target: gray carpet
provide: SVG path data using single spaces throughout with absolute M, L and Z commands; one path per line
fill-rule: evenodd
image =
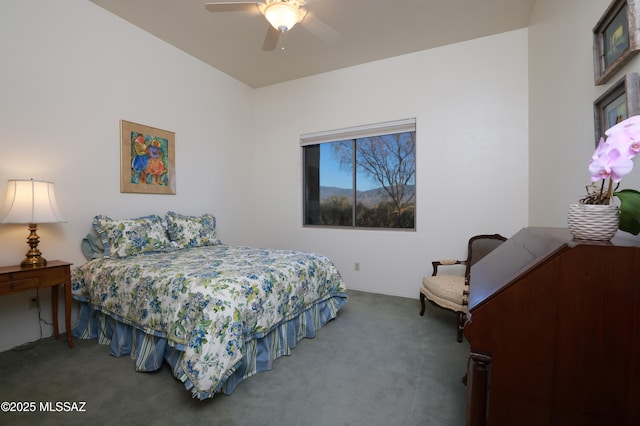
M 134 425 L 289 425 L 293 426 L 374 425 L 464 425 L 466 389 L 461 382 L 466 366 L 469 344 L 456 342 L 456 319 L 452 312 L 428 306 L 424 317 L 419 317 L 419 300 L 351 291 L 349 301 L 336 318 L 319 331 L 315 339 L 303 339 L 289 356 L 275 360 L 273 370 L 257 374 L 241 383 L 232 395 L 218 395 L 206 401 L 194 400 L 179 381 L 173 377 L 168 367 L 153 373 L 136 373 L 131 358 L 116 358 L 109 355 L 108 347 L 91 340 L 75 340 L 76 350 L 69 349 L 65 340 L 44 339 L 32 348 L 21 351 L 12 350 L 0 353 L 0 401 L 35 402 L 35 413 L 0 413 L 0 425 L 54 425 L 95 424 Z M 55 408 L 57 403 L 87 402 L 83 412 L 42 412 L 39 407 L 49 401 Z

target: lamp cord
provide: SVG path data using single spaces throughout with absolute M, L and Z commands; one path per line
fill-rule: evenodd
M 11 349 L 13 351 L 22 351 L 30 349 L 34 347 L 38 344 L 43 340 L 43 334 L 42 323 L 53 326 L 53 324 L 49 322 L 42 318 L 41 311 L 40 301 L 39 290 L 40 289 L 36 288 L 36 304 L 38 316 L 38 321 L 40 334 L 40 338 L 32 342 L 28 342 L 24 344 L 16 346 Z

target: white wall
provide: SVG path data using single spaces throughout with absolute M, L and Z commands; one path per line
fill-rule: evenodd
M 592 30 L 610 3 L 610 0 L 593 0 L 586 2 L 582 0 L 537 0 L 529 27 L 529 67 L 530 89 L 529 120 L 530 132 L 529 221 L 531 226 L 566 226 L 567 208 L 585 194 L 585 186 L 589 183 L 588 162 L 595 148 L 593 102 L 626 73 L 640 70 L 640 57 L 636 57 L 604 85 L 594 86 L 593 35 Z M 623 179 L 621 188 L 640 188 L 640 170 L 635 170 Z
M 421 276 L 430 273 L 430 260 L 464 255 L 464 241 L 476 232 L 499 232 L 509 237 L 522 226 L 565 226 L 567 206 L 580 196 L 588 179 L 586 164 L 593 149 L 592 102 L 625 72 L 639 69 L 640 57 L 604 86 L 593 86 L 592 29 L 610 0 L 537 0 L 530 28 L 385 60 L 255 90 L 249 88 L 84 0 L 3 0 L 0 21 L 0 194 L 4 194 L 8 178 L 31 178 L 53 180 L 67 224 L 42 225 L 39 232 L 45 257 L 83 263 L 79 245 L 95 213 L 109 214 L 117 218 L 174 210 L 195 215 L 208 210 L 217 216 L 222 239 L 230 243 L 305 249 L 327 254 L 335 260 L 350 288 L 416 298 Z M 302 228 L 299 134 L 411 117 L 417 117 L 417 232 L 324 230 Z M 177 196 L 119 193 L 119 119 L 129 120 L 176 132 Z M 27 294 L 0 298 L 0 351 L 40 337 L 35 311 L 27 310 Z M 19 263 L 26 251 L 26 226 L 0 224 L 0 265 Z M 638 187 L 640 173 L 636 171 L 622 182 Z M 43 317 L 50 321 L 47 293 Z M 361 272 L 354 271 L 354 262 L 360 262 Z
M 422 275 L 431 273 L 431 261 L 440 258 L 463 257 L 466 253 L 466 241 L 472 234 L 497 232 L 509 237 L 528 222 L 528 155 L 527 30 L 520 30 L 376 62 L 258 89 L 255 101 L 255 150 L 254 179 L 256 220 L 260 221 L 257 244 L 266 246 L 285 247 L 316 251 L 330 256 L 337 264 L 349 288 L 416 298 Z M 302 227 L 301 169 L 299 139 L 300 134 L 405 118 L 417 118 L 417 232 L 308 229 Z M 354 270 L 354 262 L 360 262 L 360 272 Z
M 55 181 L 57 198 L 67 223 L 39 226 L 40 248 L 45 258 L 67 260 L 79 265 L 85 261 L 80 250 L 81 239 L 90 229 L 91 220 L 96 213 L 125 218 L 172 210 L 187 214 L 214 213 L 218 219 L 221 239 L 231 243 L 241 241 L 248 235 L 245 196 L 239 196 L 238 188 L 250 188 L 251 182 L 243 172 L 251 153 L 251 114 L 253 90 L 85 0 L 3 0 L 0 13 L 0 177 L 0 196 L 3 203 L 7 179 L 31 178 Z M 119 190 L 120 160 L 120 142 L 119 123 L 123 119 L 176 132 L 177 195 L 122 194 Z M 0 298 L 0 351 L 38 338 L 40 334 L 36 310 L 27 310 L 29 293 Z M 19 263 L 28 249 L 26 225 L 0 225 L 0 266 Z M 49 291 L 42 293 L 44 318 L 51 322 Z M 43 325 L 45 336 L 51 335 L 51 327 Z

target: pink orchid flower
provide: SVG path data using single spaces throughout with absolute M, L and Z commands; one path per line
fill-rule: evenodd
M 591 175 L 591 179 L 593 182 L 604 179 L 609 178 L 614 182 L 619 182 L 626 175 L 632 171 L 633 167 L 633 160 L 627 155 L 622 155 L 618 149 L 601 140 L 592 158 L 589 168 Z
M 635 135 L 630 133 L 622 132 L 617 132 L 608 137 L 606 143 L 613 149 L 617 149 L 623 155 L 627 156 L 632 159 L 640 152 L 640 135 Z
M 592 155 L 590 163 L 592 163 L 602 157 L 606 156 L 607 150 L 608 152 L 609 147 L 606 143 L 604 138 L 602 137 L 601 137 L 596 149 L 593 155 Z
M 606 136 L 610 136 L 616 133 L 621 132 L 631 133 L 631 134 L 636 136 L 640 135 L 640 115 L 635 115 L 624 120 L 609 128 L 605 133 Z
M 634 235 L 640 234 L 640 191 L 633 189 L 624 189 L 618 190 L 618 185 L 613 189 L 613 183 L 619 183 L 623 177 L 631 172 L 633 168 L 633 159 L 640 154 L 640 115 L 635 115 L 624 120 L 608 129 L 605 133 L 607 139 L 601 138 L 589 164 L 589 170 L 592 182 L 601 181 L 599 185 L 593 184 L 587 188 L 588 195 L 579 200 L 583 204 L 608 205 L 612 203 L 613 197 L 617 197 L 620 201 L 619 214 L 619 229 Z
M 607 143 L 620 151 L 623 155 L 627 155 L 631 158 L 634 158 L 640 151 L 640 115 L 636 115 L 624 120 L 608 129 L 605 133 L 607 137 Z

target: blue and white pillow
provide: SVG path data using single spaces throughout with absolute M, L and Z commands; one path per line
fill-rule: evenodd
M 170 211 L 166 215 L 166 219 L 168 234 L 173 246 L 179 249 L 195 247 L 208 246 L 221 244 L 221 241 L 217 238 L 216 229 L 216 220 L 214 216 L 210 214 L 204 214 L 200 216 L 186 216 Z
M 161 217 L 157 215 L 152 215 L 133 219 L 115 220 L 103 215 L 96 215 L 93 220 L 93 227 L 100 237 L 104 246 L 104 257 L 119 258 L 161 252 L 165 252 L 171 250 L 171 244 L 167 236 L 165 226 Z

